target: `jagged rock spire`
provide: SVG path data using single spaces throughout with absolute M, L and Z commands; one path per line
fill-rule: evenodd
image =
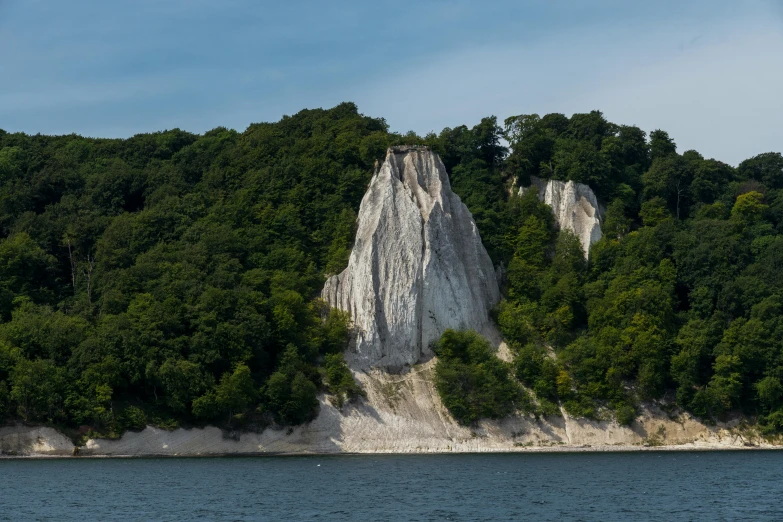
M 349 361 L 362 368 L 377 367 L 398 370 L 431 355 L 430 343 L 437 340 L 446 328 L 472 329 L 492 335 L 495 331 L 489 319 L 489 311 L 498 302 L 500 295 L 493 267 L 471 214 L 451 188 L 446 170 L 438 155 L 424 147 L 396 147 L 388 150 L 385 161 L 374 176 L 361 203 L 356 239 L 347 269 L 327 281 L 321 296 L 331 305 L 350 312 L 356 333 Z

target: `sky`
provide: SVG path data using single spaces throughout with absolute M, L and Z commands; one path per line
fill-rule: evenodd
M 690 149 L 732 164 L 765 151 L 783 151 L 783 0 L 482 0 L 353 1 L 341 0 L 111 0 L 0 0 L 0 130 L 117 138 L 176 127 L 200 134 L 219 125 L 243 131 L 251 122 L 274 121 L 305 108 L 331 107 L 343 101 L 354 101 L 365 115 L 385 118 L 393 131 L 425 133 L 464 124 L 474 126 L 484 116 L 495 115 L 501 120 L 513 115 L 602 111 L 611 122 L 668 131 L 681 152 Z

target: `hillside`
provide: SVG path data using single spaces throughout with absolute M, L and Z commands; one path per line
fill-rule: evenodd
M 423 137 L 390 133 L 385 121 L 360 115 L 348 102 L 329 110 L 306 110 L 275 123 L 255 124 L 242 133 L 218 128 L 199 136 L 176 130 L 118 140 L 0 134 L 0 415 L 109 437 L 150 424 L 166 428 L 211 425 L 247 429 L 301 424 L 317 416 L 321 391 L 346 401 L 361 393 L 340 355 L 349 341 L 349 317 L 317 299 L 327 277 L 347 267 L 361 198 L 389 145 L 426 144 L 442 158 L 453 189 L 472 214 L 493 265 L 505 267 L 504 299 L 493 313 L 514 357 L 510 367 L 540 414 L 631 423 L 651 399 L 677 405 L 709 424 L 741 411 L 768 432 L 783 430 L 783 309 L 783 279 L 778 268 L 783 251 L 783 158 L 777 153 L 762 154 L 733 167 L 690 151 L 679 154 L 667 133 L 611 124 L 600 113 L 514 117 L 499 126 L 494 118 Z M 579 238 L 556 229 L 552 211 L 531 190 L 518 197 L 516 187 L 531 185 L 531 176 L 588 184 L 606 211 L 602 222 L 603 238 L 593 246 L 587 263 Z

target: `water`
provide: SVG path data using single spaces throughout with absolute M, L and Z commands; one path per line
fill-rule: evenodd
M 783 520 L 783 452 L 746 452 L 675 453 L 456 455 L 410 456 L 332 456 L 195 459 L 136 459 L 0 460 L 0 520 L 358 520 L 455 520 L 602 520 Z

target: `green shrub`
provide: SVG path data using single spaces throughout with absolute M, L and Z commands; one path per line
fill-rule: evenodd
M 267 403 L 275 413 L 275 418 L 278 423 L 284 425 L 297 425 L 309 421 L 316 415 L 318 405 L 316 385 L 301 372 L 297 372 L 291 377 L 281 372 L 276 372 L 268 379 L 266 387 L 266 395 Z
M 768 415 L 759 417 L 759 423 L 763 434 L 768 435 L 783 433 L 783 410 L 776 410 Z
M 474 331 L 460 331 L 446 330 L 435 346 L 435 352 L 439 358 L 435 370 L 435 382 L 437 390 L 444 404 L 459 423 L 469 426 L 482 418 L 499 418 L 510 414 L 523 405 L 524 398 L 521 388 L 510 376 L 510 366 L 496 357 L 489 343 Z
M 329 392 L 335 397 L 336 407 L 341 408 L 345 402 L 352 400 L 365 394 L 359 385 L 354 379 L 352 374 L 345 362 L 342 353 L 328 354 L 325 357 L 325 368 L 326 380 Z
M 539 400 L 544 399 L 556 403 L 559 399 L 557 391 L 557 379 L 559 372 L 557 364 L 547 353 L 546 349 L 532 344 L 527 344 L 517 350 L 517 354 L 514 360 L 514 366 L 517 379 L 534 391 Z
M 135 406 L 129 406 L 121 411 L 118 418 L 120 430 L 122 431 L 129 430 L 133 430 L 140 431 L 147 427 L 147 419 L 143 410 Z
M 625 403 L 619 403 L 615 409 L 615 413 L 617 421 L 620 425 L 627 426 L 631 424 L 635 419 L 637 415 L 636 409 L 632 405 Z

